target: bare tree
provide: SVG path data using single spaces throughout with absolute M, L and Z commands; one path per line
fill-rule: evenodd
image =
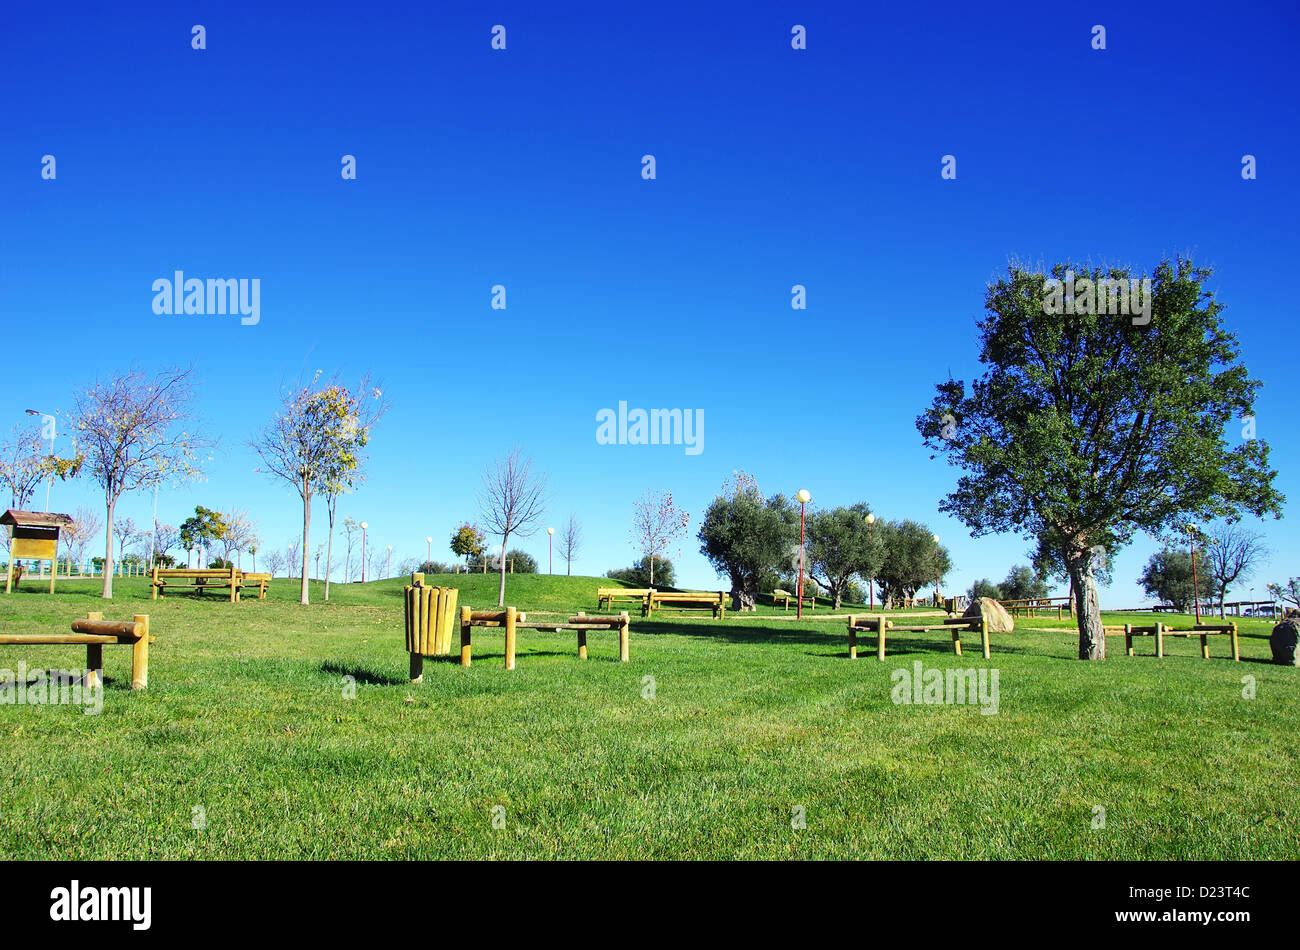
M 125 555 L 127 547 L 134 541 L 144 536 L 144 532 L 140 531 L 130 516 L 114 522 L 113 533 L 117 540 L 119 553 Z
M 1217 592 L 1221 619 L 1225 617 L 1224 602 L 1228 588 L 1235 583 L 1249 579 L 1268 552 L 1261 535 L 1233 522 L 1223 521 L 1210 528 L 1204 550 L 1204 563 L 1210 574 Z
M 98 535 L 103 525 L 102 518 L 95 510 L 84 506 L 79 506 L 72 523 L 64 528 L 61 534 L 66 554 L 74 563 L 81 564 L 84 559 L 86 549 L 91 541 Z
M 566 574 L 571 575 L 572 560 L 576 557 L 582 543 L 581 527 L 575 515 L 571 514 L 561 530 L 560 535 L 560 553 L 566 564 Z
M 689 513 L 675 506 L 671 491 L 647 491 L 635 502 L 631 532 L 638 551 L 650 561 L 650 585 L 653 586 L 655 559 L 661 555 L 674 540 L 684 534 L 690 522 Z
M 506 559 L 510 536 L 527 537 L 537 530 L 545 510 L 545 475 L 533 475 L 531 458 L 523 458 L 517 446 L 503 458 L 489 465 L 483 476 L 483 490 L 479 503 L 485 525 L 493 534 L 501 537 L 501 556 L 499 560 L 499 591 L 498 606 L 504 606 Z
M 381 391 L 364 378 L 354 393 L 335 382 L 321 385 L 318 373 L 309 383 L 299 385 L 283 395 L 281 407 L 273 420 L 251 444 L 262 460 L 264 471 L 293 485 L 302 502 L 302 539 L 296 553 L 301 557 L 300 603 L 309 604 L 311 502 L 316 493 L 336 494 L 348 483 L 369 440 L 371 428 L 385 410 Z
M 286 561 L 286 557 L 284 553 L 278 550 L 273 550 L 267 554 L 264 554 L 264 565 L 273 578 L 278 575 L 285 569 Z
M 190 370 L 164 370 L 151 378 L 132 370 L 103 384 L 98 382 L 77 396 L 75 430 L 89 472 L 104 492 L 106 520 L 104 571 L 102 597 L 112 599 L 113 547 L 115 508 L 123 493 L 154 484 L 160 471 L 193 470 L 200 439 L 186 428 L 192 397 Z
M 220 513 L 225 529 L 219 539 L 223 549 L 222 558 L 228 562 L 232 562 L 232 554 L 239 554 L 249 550 L 257 545 L 258 539 L 256 522 L 251 519 L 246 510 L 234 510 Z

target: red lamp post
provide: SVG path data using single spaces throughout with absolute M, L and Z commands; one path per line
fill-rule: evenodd
M 800 538 L 799 571 L 797 594 L 798 599 L 797 614 L 798 619 L 802 618 L 804 566 L 805 522 L 805 507 L 807 502 L 811 500 L 811 495 L 807 490 L 802 489 L 796 494 L 801 506 Z
M 934 565 L 935 575 L 936 607 L 942 607 L 942 603 L 940 587 L 939 564 L 939 538 L 937 534 L 932 536 L 934 544 Z

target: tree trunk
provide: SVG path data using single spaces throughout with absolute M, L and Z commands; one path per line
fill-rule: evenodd
M 1076 603 L 1076 618 L 1079 635 L 1079 658 L 1087 660 L 1105 660 L 1105 635 L 1100 614 L 1099 597 L 1092 566 L 1092 549 L 1085 548 L 1067 561 Z
M 102 599 L 112 599 L 113 595 L 112 569 L 113 565 L 113 537 L 115 500 L 110 497 L 106 499 L 105 557 L 103 574 Z
M 324 592 L 324 599 L 327 603 L 329 599 L 330 580 L 332 551 L 332 539 L 334 527 L 334 513 L 331 507 L 329 514 L 329 523 L 327 545 L 326 559 L 327 563 Z
M 733 584 L 733 587 L 730 593 L 733 599 L 732 609 L 738 611 L 754 610 L 756 599 L 755 591 L 747 589 Z
M 302 571 L 300 585 L 300 604 L 309 605 L 309 583 L 308 579 L 309 569 L 309 536 L 311 512 L 309 487 L 305 483 L 301 492 L 303 503 Z
M 499 582 L 499 590 L 498 607 L 504 607 L 505 578 L 506 570 L 506 558 L 505 553 L 507 550 L 509 532 L 507 531 L 503 535 L 500 559 Z

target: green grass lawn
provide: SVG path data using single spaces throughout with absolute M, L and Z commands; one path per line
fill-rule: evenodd
M 476 628 L 474 666 L 431 659 L 421 686 L 408 684 L 400 580 L 333 586 L 330 604 L 297 605 L 297 582 L 276 580 L 266 602 L 175 595 L 151 603 L 145 580 L 119 580 L 112 604 L 98 598 L 98 584 L 62 581 L 52 597 L 33 580 L 0 602 L 0 629 L 12 633 L 60 632 L 90 609 L 116 620 L 148 612 L 154 634 L 148 691 L 129 691 L 129 648 L 106 646 L 104 712 L 94 717 L 75 707 L 0 705 L 0 856 L 7 858 L 745 858 L 1294 859 L 1300 856 L 1300 670 L 1269 665 L 1268 621 L 1243 620 L 1242 663 L 1230 662 L 1226 637 L 1211 638 L 1212 660 L 1202 661 L 1196 640 L 1173 640 L 1161 662 L 1146 637 L 1132 659 L 1112 637 L 1106 663 L 1078 662 L 1070 619 L 1018 620 L 1016 633 L 994 637 L 992 661 L 980 658 L 977 636 L 959 659 L 942 633 L 896 636 L 888 660 L 848 660 L 844 622 L 769 610 L 716 620 L 666 615 L 648 623 L 633 614 L 630 664 L 619 664 L 614 634 L 592 634 L 589 662 L 578 661 L 573 636 L 522 630 L 517 670 L 503 671 L 500 633 Z M 894 705 L 890 673 L 918 660 L 928 667 L 987 667 L 999 670 L 999 712 L 984 716 L 977 705 Z M 608 579 L 510 576 L 507 602 L 534 613 L 595 610 L 595 589 Z M 80 647 L 3 646 L 0 667 L 76 669 L 86 662 Z M 483 609 L 496 605 L 495 576 L 429 578 L 461 587 L 460 603 Z M 1244 676 L 1254 677 L 1256 698 L 1243 698 Z M 1116 613 L 1106 623 L 1151 622 Z M 191 827 L 200 808 L 207 826 Z

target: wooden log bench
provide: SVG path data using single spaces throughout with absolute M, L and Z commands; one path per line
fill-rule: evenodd
M 1071 599 L 1067 597 L 1041 597 L 1036 598 L 1004 600 L 998 601 L 1010 615 L 1015 616 L 1022 613 L 1027 617 L 1033 618 L 1037 616 L 1039 611 L 1056 611 L 1058 620 L 1063 619 L 1066 611 L 1071 609 Z
M 864 633 L 876 635 L 876 650 L 878 659 L 883 662 L 886 656 L 886 643 L 890 631 L 897 633 L 929 632 L 943 630 L 950 631 L 955 655 L 962 655 L 961 633 L 965 631 L 980 633 L 983 658 L 990 659 L 990 641 L 987 621 L 979 617 L 967 618 L 948 618 L 943 624 L 927 625 L 897 625 L 882 615 L 878 616 L 850 614 L 848 622 L 849 659 L 857 659 L 858 634 Z
M 655 609 L 684 611 L 693 610 L 710 610 L 714 619 L 723 619 L 725 615 L 725 594 L 721 592 L 669 592 L 653 590 L 642 607 L 642 617 L 650 616 Z M 668 604 L 675 604 L 679 606 L 664 606 Z
M 0 633 L 0 645 L 86 645 L 87 654 L 85 687 L 96 688 L 102 683 L 103 646 L 116 644 L 132 646 L 131 688 L 143 690 L 147 687 L 149 645 L 155 638 L 149 634 L 149 615 L 134 615 L 132 621 L 104 621 L 101 612 L 90 612 L 85 619 L 74 620 L 71 625 L 72 634 L 14 634 Z
M 598 609 L 612 609 L 614 602 L 624 602 L 635 603 L 643 606 L 656 589 L 650 588 L 639 589 L 633 588 L 598 588 Z
M 1155 641 L 1155 656 L 1161 658 L 1165 656 L 1164 645 L 1165 637 L 1190 637 L 1199 636 L 1202 659 L 1210 659 L 1208 637 L 1214 635 L 1226 635 L 1230 636 L 1232 657 L 1234 661 L 1240 661 L 1239 639 L 1237 624 L 1206 624 L 1194 625 L 1189 628 L 1177 628 L 1159 623 L 1142 626 L 1126 624 L 1123 627 L 1127 656 L 1135 656 L 1133 643 L 1134 637 L 1153 636 Z
M 158 599 L 169 586 L 197 590 L 201 596 L 206 589 L 229 590 L 229 602 L 234 603 L 240 599 L 240 592 L 243 582 L 242 574 L 234 566 L 228 568 L 206 569 L 196 569 L 186 568 L 174 569 L 154 567 L 151 577 L 151 599 Z
M 775 609 L 779 601 L 783 602 L 784 608 L 788 612 L 792 600 L 798 600 L 797 593 L 793 594 L 780 589 L 772 591 L 773 608 Z M 805 593 L 803 600 L 804 603 L 809 605 L 811 610 L 816 608 L 816 595 Z
M 251 572 L 240 572 L 241 580 L 240 590 L 237 599 L 242 599 L 243 588 L 256 588 L 259 600 L 264 600 L 272 577 L 271 573 Z
M 502 628 L 505 636 L 504 667 L 508 670 L 515 669 L 517 633 L 520 629 L 557 631 L 576 630 L 579 659 L 587 660 L 587 634 L 591 631 L 617 631 L 619 644 L 619 661 L 629 662 L 630 619 L 627 610 L 615 615 L 587 615 L 582 612 L 568 618 L 567 622 L 547 621 L 528 621 L 526 613 L 509 606 L 504 609 L 476 611 L 465 605 L 461 610 L 461 666 L 471 666 L 472 650 L 471 636 L 473 627 Z

